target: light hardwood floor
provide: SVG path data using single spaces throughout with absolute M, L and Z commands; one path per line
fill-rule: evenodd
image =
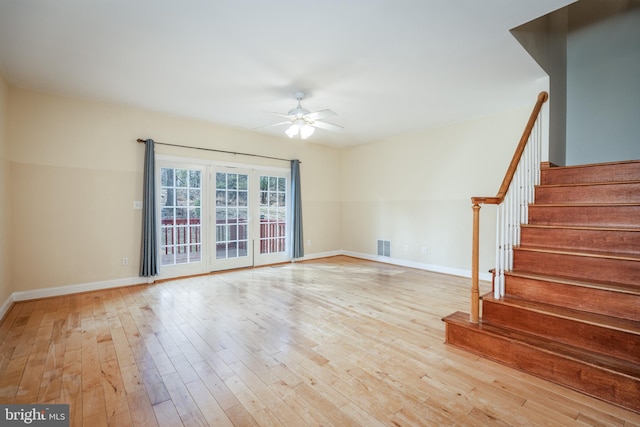
M 287 426 L 326 425 L 341 426 L 486 425 L 495 426 L 554 425 L 640 426 L 639 415 L 444 345 L 443 317 L 457 310 L 468 311 L 470 280 L 346 257 L 325 259 L 47 299 L 16 303 L 0 325 L 0 403 L 69 403 L 73 426 L 177 426 L 184 425 Z

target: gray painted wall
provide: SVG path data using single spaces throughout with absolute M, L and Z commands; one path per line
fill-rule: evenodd
M 566 161 L 568 165 L 635 159 L 640 159 L 640 7 L 570 30 L 567 39 L 567 104 Z
M 582 0 L 513 29 L 512 34 L 550 76 L 550 120 L 549 161 L 558 165 L 569 165 L 640 159 L 640 0 Z
M 529 54 L 549 76 L 549 147 L 548 160 L 557 165 L 564 165 L 566 161 L 566 112 L 567 108 L 566 101 L 566 74 L 567 64 L 566 41 L 568 29 L 568 8 L 562 8 L 552 13 L 522 25 L 512 30 L 512 34 Z

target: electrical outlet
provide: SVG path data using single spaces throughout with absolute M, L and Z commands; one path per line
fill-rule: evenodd
M 123 257 L 122 260 L 122 264 L 123 266 L 127 266 L 129 263 L 129 261 L 127 257 Z
M 135 210 L 139 210 L 143 209 L 143 202 L 141 201 L 134 201 L 133 203 L 133 207 Z
M 422 248 L 421 246 L 421 253 L 424 255 L 428 254 L 427 253 L 427 249 L 424 245 Z

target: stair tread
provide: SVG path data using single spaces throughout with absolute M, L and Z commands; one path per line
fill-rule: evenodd
M 640 232 L 640 228 L 635 226 L 625 227 L 616 226 L 616 227 L 607 226 L 603 226 L 571 225 L 560 224 L 556 225 L 536 224 L 521 224 L 522 228 L 552 229 L 566 229 L 577 230 L 600 231 L 609 231 L 632 232 Z
M 498 303 L 522 308 L 566 319 L 578 321 L 592 325 L 620 331 L 639 336 L 640 338 L 640 322 L 627 319 L 623 319 L 559 306 L 524 299 L 507 295 L 499 299 L 495 299 L 492 295 L 483 297 L 483 301 L 492 301 Z
M 612 202 L 608 203 L 604 202 L 576 202 L 574 203 L 538 203 L 532 204 L 528 207 L 631 207 L 640 206 L 640 203 L 636 202 Z
M 554 276 L 550 276 L 537 273 L 518 270 L 503 273 L 506 275 L 516 276 L 529 279 L 555 282 L 570 285 L 577 286 L 622 293 L 636 295 L 640 296 L 640 289 L 636 286 L 628 285 L 620 283 L 610 282 L 587 281 L 564 277 Z
M 558 249 L 539 246 L 519 246 L 513 248 L 514 251 L 518 250 L 523 251 L 567 255 L 589 257 L 606 258 L 630 261 L 635 261 L 640 262 L 640 255 L 615 253 L 610 252 L 594 251 L 579 249 L 572 250 L 568 249 Z
M 584 164 L 575 165 L 557 166 L 553 166 L 548 168 L 542 169 L 546 171 L 551 170 L 558 170 L 556 171 L 571 169 L 591 168 L 594 167 L 596 168 L 604 166 L 611 166 L 629 164 L 640 164 L 640 160 L 620 160 L 618 161 L 607 162 Z
M 569 183 L 547 184 L 540 184 L 535 187 L 541 188 L 548 188 L 569 187 L 592 186 L 607 186 L 611 185 L 632 184 L 640 184 L 640 180 L 626 180 L 622 181 L 606 181 L 598 182 L 600 181 L 589 182 Z
M 514 330 L 509 328 L 480 321 L 479 323 L 473 323 L 469 321 L 469 315 L 458 311 L 442 319 L 443 321 L 460 325 L 468 328 L 475 329 L 484 333 L 504 338 L 512 341 L 516 341 L 528 346 L 536 348 L 549 353 L 559 354 L 571 359 L 596 366 L 600 368 L 631 377 L 636 379 L 640 379 L 640 366 L 631 362 L 626 361 L 610 356 L 605 355 L 527 333 Z

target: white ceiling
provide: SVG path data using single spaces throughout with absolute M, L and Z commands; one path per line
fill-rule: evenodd
M 309 141 L 345 146 L 359 144 L 534 103 L 529 96 L 531 85 L 545 74 L 512 37 L 508 30 L 562 7 L 575 0 L 241 0 L 0 0 L 0 70 L 11 85 L 46 92 L 112 101 L 250 130 L 282 120 L 266 111 L 286 112 L 295 106 L 294 91 L 307 91 L 303 106 L 312 111 L 329 108 L 339 115 L 330 121 L 346 128 L 338 135 L 319 129 Z M 285 127 L 258 130 L 283 136 Z

